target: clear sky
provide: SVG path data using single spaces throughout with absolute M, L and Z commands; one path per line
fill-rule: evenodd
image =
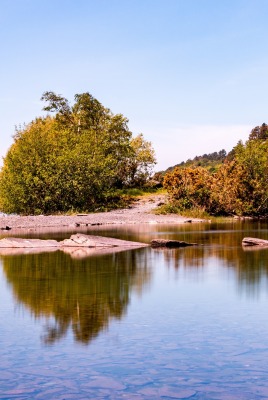
M 194 156 L 223 149 L 230 150 L 240 139 L 245 141 L 254 126 L 267 122 L 268 64 L 268 0 L 45 0 L 0 0 L 0 24 L 1 48 L 0 79 L 1 83 L 0 102 L 0 132 L 1 136 L 0 157 L 4 156 L 13 140 L 14 126 L 29 122 L 43 113 L 40 98 L 44 91 L 50 90 L 60 94 L 72 101 L 76 93 L 89 92 L 114 113 L 121 113 L 129 119 L 129 126 L 134 135 L 142 132 L 147 140 L 151 141 L 156 151 L 158 163 L 156 170 L 164 169 Z

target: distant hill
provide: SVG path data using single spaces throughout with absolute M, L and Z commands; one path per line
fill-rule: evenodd
M 192 159 L 189 159 L 180 163 L 170 167 L 163 171 L 158 172 L 157 174 L 164 176 L 167 172 L 171 172 L 174 168 L 179 167 L 181 168 L 192 167 L 192 168 L 200 166 L 207 169 L 211 172 L 214 172 L 226 158 L 230 161 L 234 156 L 234 152 L 235 147 L 228 153 L 223 149 L 218 152 L 208 153 L 210 154 L 204 154 L 200 156 L 196 156 Z M 268 126 L 265 122 L 263 124 L 252 129 L 249 138 L 250 141 L 255 140 L 268 140 Z
M 189 159 L 180 163 L 170 167 L 165 171 L 163 171 L 164 173 L 172 171 L 174 168 L 178 167 L 182 168 L 189 167 L 198 167 L 200 166 L 207 169 L 212 172 L 217 169 L 220 164 L 225 160 L 227 156 L 227 152 L 223 149 L 218 152 L 208 153 L 210 154 L 204 154 L 199 156 L 195 156 L 193 159 Z
M 207 169 L 211 172 L 213 172 L 217 170 L 220 165 L 221 165 L 228 155 L 226 151 L 223 149 L 218 152 L 216 152 L 205 154 L 199 156 L 195 156 L 193 159 L 189 159 L 180 163 L 175 165 L 168 168 L 164 171 L 159 171 L 155 173 L 154 178 L 157 182 L 162 182 L 165 174 L 172 171 L 177 167 L 182 168 L 190 167 L 194 168 L 200 166 Z M 230 151 L 229 156 L 232 155 Z

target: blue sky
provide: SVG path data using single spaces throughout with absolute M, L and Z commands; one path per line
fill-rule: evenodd
M 158 163 L 156 170 L 163 169 L 194 156 L 223 149 L 230 150 L 241 138 L 244 142 L 254 126 L 267 122 L 268 64 L 267 46 L 268 42 L 268 0 L 75 0 L 0 0 L 1 63 L 0 68 L 1 85 L 0 100 L 0 132 L 1 136 L 0 157 L 4 156 L 13 140 L 14 126 L 29 122 L 36 117 L 43 114 L 40 98 L 44 91 L 51 90 L 62 95 L 72 101 L 76 93 L 89 92 L 114 113 L 121 113 L 129 119 L 129 126 L 134 135 L 142 132 L 147 140 L 151 141 L 156 151 Z

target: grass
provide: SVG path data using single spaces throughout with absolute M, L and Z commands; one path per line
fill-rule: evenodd
M 200 208 L 184 209 L 177 207 L 177 206 L 170 203 L 169 203 L 162 205 L 155 209 L 154 213 L 158 215 L 163 214 L 161 215 L 174 214 L 178 214 L 182 216 L 187 217 L 205 219 L 210 219 L 212 218 L 204 209 Z
M 166 194 L 167 192 L 165 189 L 161 188 L 156 188 L 158 189 L 152 188 L 130 188 L 126 189 L 120 189 L 116 191 L 117 194 L 123 196 L 131 196 L 133 197 L 144 196 L 152 194 Z
M 222 223 L 227 222 L 234 221 L 233 217 L 231 216 L 217 216 L 211 215 L 204 210 L 204 209 L 196 207 L 191 209 L 184 209 L 170 203 L 168 203 L 163 205 L 156 208 L 153 212 L 158 215 L 177 214 L 181 216 L 183 216 L 187 218 L 192 218 L 203 219 L 208 220 L 212 222 Z

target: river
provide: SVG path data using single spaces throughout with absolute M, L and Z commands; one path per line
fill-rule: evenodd
M 267 367 L 268 345 L 268 249 L 244 250 L 241 244 L 243 237 L 249 236 L 268 239 L 268 225 L 264 222 L 234 222 L 227 223 L 165 225 L 136 225 L 104 228 L 98 227 L 90 233 L 149 243 L 154 238 L 175 239 L 198 243 L 198 246 L 176 249 L 156 249 L 146 248 L 96 256 L 84 257 L 56 251 L 34 254 L 0 255 L 0 399 L 72 399 L 76 400 L 89 399 L 229 399 L 268 399 L 268 372 Z M 71 236 L 69 232 L 40 234 L 31 232 L 26 236 L 61 239 Z

